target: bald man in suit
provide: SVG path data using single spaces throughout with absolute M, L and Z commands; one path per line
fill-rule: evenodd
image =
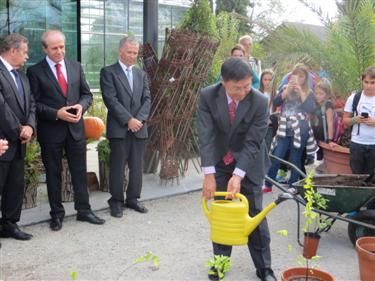
M 50 213 L 51 217 L 50 226 L 51 230 L 58 231 L 62 228 L 65 212 L 61 197 L 61 176 L 63 151 L 65 151 L 71 175 L 74 193 L 74 206 L 77 211 L 77 220 L 84 221 L 94 224 L 103 224 L 104 220 L 96 216 L 91 209 L 87 185 L 86 143 L 84 131 L 83 114 L 91 104 L 93 97 L 84 75 L 81 65 L 77 62 L 65 58 L 65 36 L 60 30 L 49 30 L 42 34 L 41 42 L 46 56 L 43 60 L 29 68 L 27 73 L 30 81 L 32 91 L 36 101 L 36 112 L 38 120 L 37 137 L 41 147 L 41 153 L 46 173 L 48 197 L 51 209 Z

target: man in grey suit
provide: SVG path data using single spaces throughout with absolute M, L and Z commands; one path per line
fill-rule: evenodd
M 122 217 L 123 213 L 122 206 L 129 208 L 145 214 L 148 210 L 139 203 L 142 185 L 142 163 L 144 147 L 144 141 L 148 137 L 147 128 L 145 122 L 149 116 L 151 101 L 148 83 L 148 79 L 146 73 L 134 65 L 138 56 L 139 46 L 134 37 L 125 37 L 120 41 L 119 50 L 119 61 L 112 65 L 102 68 L 100 76 L 100 82 L 104 103 L 108 109 L 106 134 L 110 145 L 110 165 L 109 188 L 111 197 L 108 201 L 110 208 L 112 217 Z M 129 171 L 129 179 L 126 194 L 126 202 L 124 199 L 123 184 L 124 186 L 124 172 L 126 162 L 128 163 Z
M 29 240 L 33 236 L 18 229 L 17 223 L 20 219 L 25 185 L 24 180 L 24 160 L 26 144 L 31 139 L 35 132 L 36 125 L 35 116 L 35 105 L 34 100 L 30 92 L 30 86 L 27 77 L 21 72 L 17 70 L 22 67 L 28 58 L 28 40 L 24 36 L 15 33 L 9 35 L 4 38 L 0 51 L 0 137 L 2 145 L 9 146 L 3 154 L 0 150 L 0 186 L 1 204 L 0 237 L 10 237 L 19 240 Z
M 262 186 L 264 177 L 269 165 L 269 159 L 267 153 L 266 145 L 264 140 L 268 124 L 268 101 L 264 95 L 252 88 L 252 71 L 249 65 L 243 60 L 239 58 L 229 58 L 221 67 L 221 83 L 210 86 L 201 90 L 197 113 L 198 113 L 198 134 L 202 166 L 204 174 L 203 195 L 206 200 L 213 198 L 215 191 L 227 191 L 231 194 L 226 197 L 230 200 L 236 193 L 241 192 L 248 199 L 250 207 L 249 214 L 253 217 L 262 210 Z M 266 218 L 249 237 L 248 247 L 255 266 L 257 276 L 262 280 L 276 280 L 271 268 L 270 237 Z M 213 243 L 214 255 L 221 255 L 230 256 L 232 247 Z M 209 273 L 209 280 L 218 280 L 219 278 L 216 270 L 212 267 Z

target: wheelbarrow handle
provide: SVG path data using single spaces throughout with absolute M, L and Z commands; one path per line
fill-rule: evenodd
M 297 172 L 304 178 L 308 177 L 307 176 L 306 173 L 305 173 L 295 165 L 289 162 L 278 157 L 273 155 L 270 152 L 269 156 L 270 158 L 278 161 L 284 164 L 285 164 L 293 169 Z

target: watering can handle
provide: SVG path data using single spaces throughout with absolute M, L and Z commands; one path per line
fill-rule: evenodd
M 248 201 L 246 197 L 240 193 L 236 193 L 235 196 L 236 199 L 237 197 L 241 201 L 246 204 L 246 208 L 248 209 L 249 208 L 248 203 Z M 203 199 L 202 197 L 202 207 L 206 216 L 209 217 L 210 213 L 207 206 L 207 202 L 204 197 Z M 228 192 L 216 192 L 215 191 L 214 196 L 226 196 L 231 193 Z

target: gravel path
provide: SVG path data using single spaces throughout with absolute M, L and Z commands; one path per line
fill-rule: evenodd
M 208 280 L 205 264 L 211 257 L 211 245 L 209 239 L 209 225 L 201 209 L 200 191 L 179 196 L 144 202 L 150 212 L 144 215 L 127 209 L 123 218 L 117 219 L 110 217 L 108 210 L 98 213 L 107 220 L 104 226 L 97 226 L 75 221 L 75 217 L 66 218 L 62 231 L 52 233 L 46 223 L 30 226 L 23 228 L 35 236 L 31 241 L 25 242 L 8 239 L 1 239 L 2 246 L 0 253 L 0 280 L 71 280 L 70 272 L 75 271 L 79 280 Z M 318 262 L 320 268 L 327 270 L 339 280 L 359 280 L 357 256 L 346 234 L 346 223 L 335 223 L 331 231 L 323 235 L 318 254 L 324 257 Z M 285 202 L 270 213 L 268 217 L 272 239 L 272 248 L 273 268 L 279 278 L 282 269 L 296 265 L 296 257 L 301 251 L 296 242 L 295 233 L 295 202 Z M 258 280 L 246 246 L 234 248 L 232 259 L 232 269 L 227 275 L 227 280 Z M 145 262 L 134 264 L 133 261 L 151 250 L 160 260 L 159 270 L 153 270 L 150 262 Z M 288 229 L 290 233 L 288 237 L 281 237 L 275 233 L 280 229 Z M 276 198 L 277 193 L 264 195 L 266 204 Z M 289 243 L 295 246 L 297 251 L 290 254 L 286 248 Z

